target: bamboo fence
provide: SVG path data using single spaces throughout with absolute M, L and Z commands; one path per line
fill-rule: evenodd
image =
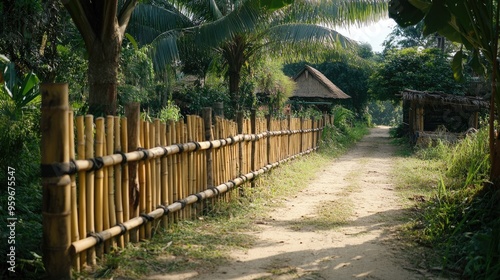
M 139 105 L 127 106 L 126 117 L 95 118 L 91 115 L 74 117 L 67 104 L 67 91 L 45 86 L 46 94 L 42 94 L 47 108 L 42 107 L 42 175 L 44 183 L 44 201 L 61 205 L 59 209 L 44 205 L 44 224 L 44 259 L 49 275 L 65 279 L 71 269 L 79 270 L 83 267 L 96 264 L 96 259 L 101 257 L 115 247 L 124 247 L 130 242 L 151 238 L 154 229 L 158 226 L 167 227 L 170 223 L 183 219 L 193 219 L 211 207 L 215 207 L 219 200 L 227 201 L 237 198 L 246 185 L 262 174 L 284 162 L 316 150 L 323 124 L 333 122 L 329 115 L 320 120 L 289 118 L 283 120 L 256 118 L 253 111 L 251 119 L 243 119 L 241 115 L 236 122 L 216 117 L 213 123 L 211 110 L 204 111 L 204 118 L 197 116 L 187 116 L 185 121 L 162 123 L 158 120 L 148 122 L 139 120 Z M 65 186 L 57 194 L 46 192 L 45 189 L 54 189 L 54 184 Z M 61 99 L 61 104 L 51 109 L 51 99 Z M 58 110 L 56 116 L 51 116 L 51 110 Z M 55 151 L 62 148 L 64 156 Z M 62 229 L 53 230 L 60 225 L 64 225 Z

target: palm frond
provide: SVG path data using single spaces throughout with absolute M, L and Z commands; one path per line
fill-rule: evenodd
M 244 1 L 232 11 L 220 19 L 202 25 L 193 29 L 196 33 L 196 39 L 197 43 L 212 46 L 217 46 L 217 45 L 238 33 L 248 32 L 255 29 L 259 22 L 262 18 L 264 13 L 258 6 L 258 0 L 251 0 L 247 1 Z
M 307 24 L 295 23 L 293 24 L 286 24 L 274 26 L 270 28 L 266 31 L 267 37 L 275 44 L 281 45 L 284 44 L 294 44 L 300 42 L 326 44 L 335 47 L 346 48 L 355 47 L 357 42 L 355 42 L 332 29 L 324 26 L 313 24 Z
M 384 0 L 355 0 L 351 1 L 341 0 L 297 0 L 287 8 L 278 10 L 275 14 L 280 15 L 274 19 L 285 23 L 296 22 L 321 24 L 331 26 L 345 26 L 360 25 L 364 23 L 369 23 L 374 22 L 382 18 L 387 17 L 388 9 L 388 3 Z
M 163 8 L 146 4 L 139 4 L 136 8 L 128 25 L 127 32 L 131 34 L 137 42 L 142 45 L 149 44 L 166 31 L 184 27 L 192 26 L 191 21 L 181 13 Z
M 179 51 L 177 43 L 180 34 L 180 30 L 171 30 L 161 34 L 155 38 L 151 44 L 151 58 L 152 56 L 155 71 L 162 72 L 170 65 L 174 62 L 179 59 Z

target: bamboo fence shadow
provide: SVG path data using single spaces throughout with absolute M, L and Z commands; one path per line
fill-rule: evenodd
M 252 186 L 255 178 L 285 162 L 316 150 L 324 124 L 333 121 L 329 115 L 319 120 L 291 118 L 281 120 L 256 118 L 254 110 L 250 119 L 244 119 L 242 114 L 238 114 L 237 122 L 216 117 L 213 123 L 211 108 L 205 108 L 202 116 L 187 116 L 186 121 L 164 123 L 140 121 L 138 104 L 127 105 L 125 117 L 108 116 L 104 118 L 95 118 L 91 115 L 74 117 L 68 106 L 67 84 L 45 84 L 41 86 L 42 96 L 42 161 L 44 253 L 43 260 L 50 279 L 71 279 L 71 268 L 79 271 L 83 266 L 96 264 L 96 260 L 110 251 L 112 247 L 125 247 L 128 243 L 150 238 L 154 229 L 182 219 L 193 219 L 210 207 L 216 207 L 218 201 L 227 201 L 238 198 L 240 189 L 244 186 Z

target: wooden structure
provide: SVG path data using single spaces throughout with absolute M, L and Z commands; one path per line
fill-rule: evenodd
M 187 116 L 186 121 L 162 123 L 158 120 L 152 122 L 140 121 L 138 103 L 126 107 L 126 118 L 111 116 L 95 118 L 91 115 L 73 117 L 68 105 L 67 85 L 43 85 L 42 90 L 42 153 L 44 249 L 43 259 L 50 279 L 70 279 L 71 266 L 78 271 L 84 266 L 93 265 L 114 247 L 124 247 L 128 243 L 150 238 L 155 228 L 183 219 L 192 219 L 204 211 L 203 207 L 208 203 L 214 208 L 217 202 L 238 198 L 240 188 L 246 186 L 260 175 L 277 167 L 282 163 L 312 152 L 317 149 L 323 126 L 331 123 L 332 118 L 327 116 L 318 120 L 289 117 L 285 119 L 257 118 L 254 111 L 251 119 L 243 119 L 243 114 L 239 114 L 237 123 L 217 117 L 213 122 L 210 108 L 204 112 L 205 119 L 198 116 Z
M 309 104 L 322 105 L 322 107 L 329 108 L 337 100 L 352 98 L 345 93 L 318 70 L 306 64 L 304 67 L 293 79 L 296 83 L 296 89 L 290 98 L 291 104 Z
M 409 133 L 413 141 L 417 142 L 422 141 L 422 137 L 435 138 L 439 136 L 437 134 L 445 135 L 450 139 L 458 138 L 466 131 L 470 128 L 478 128 L 479 124 L 479 116 L 480 112 L 486 110 L 489 106 L 489 102 L 479 97 L 453 95 L 440 92 L 429 92 L 410 90 L 403 90 L 401 94 L 403 101 L 403 123 L 408 124 Z

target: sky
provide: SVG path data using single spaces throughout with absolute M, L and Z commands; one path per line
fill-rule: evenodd
M 373 24 L 367 26 L 359 27 L 340 28 L 336 28 L 335 30 L 345 36 L 357 41 L 369 43 L 371 45 L 374 52 L 381 52 L 383 49 L 382 44 L 383 42 L 396 24 L 394 20 L 387 18 L 388 19 L 383 19 Z

